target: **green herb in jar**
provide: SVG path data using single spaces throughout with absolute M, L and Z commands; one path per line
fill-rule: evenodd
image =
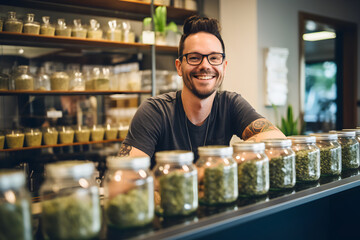
M 55 29 L 55 34 L 56 36 L 71 37 L 71 30 L 70 28 L 66 28 L 64 29 Z
M 55 28 L 51 26 L 43 25 L 42 25 L 40 29 L 40 33 L 41 35 L 50 36 L 54 36 L 55 34 Z
M 300 150 L 295 152 L 296 156 L 296 164 L 295 162 L 296 170 L 296 181 L 316 181 L 318 180 L 320 176 L 319 155 L 320 153 L 318 149 L 308 149 L 304 150 Z
M 26 146 L 31 147 L 40 146 L 41 144 L 42 137 L 42 133 L 40 132 L 27 132 L 29 133 L 25 133 L 25 138 Z
M 340 174 L 342 169 L 341 162 L 341 149 L 342 148 L 338 147 L 329 146 L 329 147 L 320 148 L 320 163 L 321 175 L 324 176 L 338 175 Z
M 57 144 L 58 134 L 58 132 L 57 131 L 53 131 L 51 132 L 44 132 L 43 136 L 44 140 L 44 144 L 47 145 L 53 145 Z
M 24 134 L 20 133 L 21 134 L 6 134 L 6 143 L 8 148 L 19 148 L 23 147 L 24 141 Z
M 4 147 L 5 140 L 5 136 L 1 135 L 0 136 L 0 149 L 3 149 Z
M 4 27 L 4 31 L 9 32 L 21 33 L 23 28 L 23 23 L 19 21 L 5 21 Z
M 88 142 L 90 138 L 90 130 L 88 129 L 81 129 L 79 130 L 75 130 L 75 137 L 77 142 Z
M 59 134 L 60 143 L 64 144 L 68 144 L 73 143 L 74 137 L 74 131 L 72 130 L 70 131 L 61 131 Z
M 106 129 L 105 132 L 105 139 L 110 140 L 116 139 L 117 138 L 118 130 L 115 128 L 109 128 L 111 129 Z
M 239 196 L 255 196 L 262 195 L 267 193 L 269 188 L 269 166 L 268 161 L 253 161 L 249 160 L 238 164 L 238 178 Z
M 102 141 L 104 138 L 104 129 L 102 128 L 95 128 L 97 129 L 92 129 L 91 132 L 91 137 L 92 141 Z
M 355 143 L 346 143 L 341 145 L 342 159 L 342 168 L 343 170 L 350 169 L 354 169 L 358 168 L 360 164 L 359 159 L 359 143 L 357 142 Z
M 296 181 L 295 170 L 295 155 L 292 155 L 288 156 L 283 156 L 272 158 L 271 158 L 269 162 L 270 184 L 270 189 L 274 190 L 277 189 L 291 188 L 294 187 Z
M 16 78 L 15 81 L 15 89 L 18 90 L 33 90 L 34 88 L 34 81 L 32 77 L 24 76 L 23 75 L 21 76 Z
M 110 83 L 109 79 L 103 78 L 96 78 L 98 79 L 93 79 L 92 82 L 93 82 L 93 86 L 94 90 L 109 90 L 109 81 Z
M 24 33 L 39 35 L 40 29 L 40 25 L 32 23 L 25 23 L 23 29 Z

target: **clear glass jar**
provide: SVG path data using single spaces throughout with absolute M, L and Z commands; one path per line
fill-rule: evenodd
M 292 140 L 292 149 L 295 153 L 296 157 L 295 166 L 296 164 L 296 182 L 306 182 L 317 181 L 320 177 L 320 149 L 316 145 L 316 138 L 313 136 L 296 135 L 298 136 L 289 136 L 288 138 Z
M 55 34 L 55 27 L 51 24 L 50 23 L 50 17 L 48 16 L 43 16 L 42 18 L 43 22 L 40 28 L 40 35 L 50 36 L 54 36 Z
M 234 150 L 233 156 L 238 165 L 238 179 L 239 195 L 244 197 L 253 196 L 259 196 L 268 193 L 270 185 L 269 172 L 269 160 L 267 156 L 264 152 L 265 148 L 265 143 L 245 142 L 237 142 L 232 145 Z
M 51 75 L 50 80 L 51 86 L 51 90 L 65 91 L 69 90 L 70 79 L 68 74 L 64 72 L 55 72 Z
M 102 68 L 96 67 L 94 69 L 93 67 L 91 79 L 93 87 L 93 90 L 98 90 L 100 91 L 105 90 L 109 90 L 110 88 L 110 69 L 106 67 L 100 67 Z
M 23 132 L 24 131 L 18 130 L 8 130 L 5 136 L 5 139 L 7 148 L 12 149 L 18 148 L 22 148 L 24 144 L 24 140 L 25 136 Z
M 45 91 L 49 91 L 50 89 L 50 76 L 45 73 L 45 69 L 44 67 L 40 67 L 38 71 L 37 75 L 35 79 L 35 90 Z
M 131 25 L 129 21 L 123 21 L 122 24 L 123 33 L 122 37 L 122 41 L 125 42 L 130 43 L 134 43 L 135 41 L 135 34 L 131 29 Z
M 152 174 L 149 170 L 150 164 L 150 157 L 107 157 L 107 166 L 108 170 L 105 177 L 105 184 L 104 188 L 105 192 L 105 213 L 107 224 L 119 228 L 128 228 L 144 226 L 152 222 L 154 215 L 154 180 Z
M 121 41 L 122 39 L 122 34 L 121 25 L 118 25 L 117 21 L 115 20 L 111 20 L 109 21 L 108 22 L 108 28 L 106 32 L 106 39 L 112 41 Z
M 71 28 L 67 27 L 66 24 L 65 19 L 59 19 L 58 18 L 57 23 L 55 30 L 55 34 L 56 36 L 71 37 Z
M 196 211 L 198 207 L 198 196 L 197 173 L 197 167 L 192 163 L 194 156 L 192 152 L 180 150 L 175 150 L 173 151 L 164 151 L 156 152 L 155 155 L 156 164 L 153 170 L 155 178 L 155 210 L 157 214 L 167 216 L 188 215 Z
M 291 147 L 292 143 L 290 139 L 268 139 L 263 141 L 265 144 L 265 153 L 269 159 L 269 164 L 270 190 L 278 190 L 291 188 L 295 186 L 296 181 L 295 158 L 295 154 Z
M 40 23 L 35 21 L 34 20 L 34 14 L 30 13 L 26 15 L 28 16 L 27 17 L 23 27 L 23 32 L 26 33 L 30 34 L 39 35 L 40 31 Z
M 360 128 L 356 129 L 343 129 L 342 131 L 346 132 L 350 131 L 351 132 L 355 132 L 355 137 L 356 139 L 359 143 L 360 145 Z
M 0 90 L 9 90 L 9 83 L 10 85 L 9 79 L 10 79 L 8 75 L 6 74 L 0 73 Z
M 89 239 L 97 237 L 101 228 L 101 213 L 98 187 L 97 187 L 94 174 L 95 168 L 93 162 L 81 161 L 68 161 L 45 164 L 45 180 L 40 189 L 40 194 L 42 210 L 41 215 L 41 221 L 42 231 L 45 239 Z
M 237 164 L 232 156 L 233 152 L 232 147 L 224 146 L 204 146 L 198 148 L 199 159 L 197 160 L 196 164 L 198 175 L 198 195 L 200 203 L 206 205 L 216 205 L 234 202 L 238 196 Z
M 105 130 L 103 126 L 101 125 L 93 125 L 92 129 L 91 130 L 91 140 L 94 141 L 102 141 L 104 138 Z
M 70 127 L 63 126 L 58 129 L 59 135 L 59 143 L 64 144 L 69 144 L 73 143 L 74 139 L 74 130 Z
M 3 131 L 0 131 L 0 149 L 4 149 L 5 143 L 5 135 Z
M 107 124 L 105 131 L 105 139 L 108 140 L 112 140 L 117 139 L 118 133 L 118 129 L 115 125 Z
M 85 80 L 84 80 L 81 72 L 76 71 L 76 72 L 73 73 L 70 80 L 70 90 L 75 91 L 84 91 L 85 89 Z
M 71 36 L 73 37 L 82 38 L 86 38 L 87 34 L 87 29 L 83 27 L 81 23 L 81 19 L 74 19 L 73 21 L 74 25 L 71 31 Z
M 29 67 L 25 65 L 21 65 L 17 67 L 16 72 L 13 77 L 14 81 L 14 85 L 16 90 L 34 90 L 34 79 L 32 75 L 31 75 L 29 71 Z
M 27 147 L 30 147 L 41 146 L 42 138 L 42 133 L 39 129 L 35 129 L 31 128 L 25 131 L 25 142 Z
M 89 128 L 85 126 L 77 126 L 75 130 L 75 140 L 78 142 L 89 142 L 90 138 L 90 133 L 91 133 Z
M 359 151 L 359 142 L 356 140 L 354 131 L 337 131 L 338 139 L 339 142 L 341 146 L 342 162 L 342 170 L 352 169 L 356 169 L 360 166 Z
M 4 26 L 4 30 L 5 32 L 9 32 L 22 33 L 23 26 L 23 22 L 22 21 L 17 19 L 16 16 L 16 12 L 8 12 L 8 17 L 5 22 Z
M 43 141 L 45 145 L 56 145 L 58 140 L 58 131 L 53 127 L 43 128 Z
M 30 195 L 25 185 L 25 176 L 22 171 L 8 170 L 1 169 L 0 172 L 0 222 L 1 225 L 0 232 L 1 239 L 29 240 L 33 239 L 32 234 L 32 224 L 31 201 Z
M 119 138 L 121 139 L 125 139 L 128 133 L 129 127 L 129 125 L 127 124 L 120 124 L 119 127 Z
M 90 26 L 87 33 L 87 38 L 92 39 L 102 39 L 103 32 L 100 27 L 100 23 L 96 20 L 95 19 L 91 19 L 90 22 Z

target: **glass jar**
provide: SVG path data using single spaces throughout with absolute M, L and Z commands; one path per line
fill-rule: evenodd
M 105 139 L 108 140 L 112 140 L 117 139 L 118 134 L 118 130 L 116 126 L 109 124 L 107 124 L 105 131 Z
M 27 15 L 27 20 L 26 20 L 23 28 L 23 32 L 25 33 L 39 35 L 40 31 L 40 26 L 39 22 L 34 21 L 34 14 L 30 13 L 28 14 Z
M 102 125 L 94 125 L 91 130 L 91 140 L 94 141 L 102 141 L 104 138 L 105 130 Z
M 0 130 L 0 149 L 4 149 L 5 141 L 5 135 L 2 130 L 1 132 Z
M 94 174 L 95 168 L 93 162 L 81 161 L 68 161 L 45 164 L 45 180 L 40 189 L 40 194 L 42 210 L 40 219 L 43 233 L 45 239 L 89 239 L 97 237 L 101 228 L 101 213 L 98 187 L 97 187 Z
M 63 126 L 58 129 L 59 135 L 59 142 L 62 144 L 69 144 L 73 143 L 74 139 L 74 130 L 70 127 Z
M 98 21 L 94 19 L 91 19 L 90 22 L 90 26 L 87 33 L 87 38 L 92 39 L 102 39 L 103 32 L 100 28 L 100 23 L 98 23 Z
M 344 129 L 341 131 L 349 132 L 347 131 L 354 132 L 355 132 L 355 137 L 356 139 L 359 143 L 360 145 L 360 128 L 358 129 Z M 359 152 L 360 154 L 360 149 Z
M 3 26 L 4 22 L 2 18 L 0 16 L 0 32 L 3 31 Z
M 53 127 L 43 128 L 43 141 L 45 145 L 55 145 L 57 144 L 58 136 L 58 131 Z
M 129 127 L 129 125 L 128 124 L 124 125 L 126 124 L 120 124 L 119 129 L 119 138 L 121 139 L 125 139 L 128 133 Z
M 354 131 L 337 131 L 338 139 L 339 142 L 341 146 L 342 162 L 342 170 L 352 169 L 356 169 L 360 166 L 359 151 L 359 142 L 356 140 Z
M 295 158 L 295 154 L 291 147 L 292 143 L 290 139 L 268 139 L 264 140 L 265 146 L 265 153 L 269 159 L 269 166 L 270 188 L 272 190 L 278 190 L 291 188 L 295 186 L 296 181 Z
M 94 69 L 93 67 L 91 79 L 93 87 L 93 90 L 100 90 L 98 91 L 109 90 L 110 88 L 110 69 L 106 67 L 98 68 L 100 67 L 95 67 Z
M 90 129 L 87 128 L 89 127 L 83 126 L 77 126 L 75 130 L 75 140 L 78 142 L 89 142 L 90 136 Z
M 32 234 L 31 200 L 30 195 L 25 185 L 25 176 L 23 172 L 18 170 L 6 170 L 2 169 L 0 172 L 0 222 L 1 225 L 0 232 L 1 239 L 6 239 L 29 240 L 33 239 Z
M 76 71 L 76 72 L 73 73 L 70 80 L 70 90 L 75 91 L 84 91 L 85 89 L 85 80 L 84 80 L 81 72 Z
M 8 12 L 8 17 L 6 21 L 5 20 L 4 29 L 5 32 L 9 32 L 22 33 L 23 26 L 23 22 L 22 21 L 17 19 L 16 16 L 16 12 Z
M 64 72 L 55 72 L 51 75 L 50 80 L 51 86 L 51 90 L 65 91 L 69 90 L 69 87 L 70 79 L 68 74 Z
M 16 72 L 14 75 L 14 85 L 16 90 L 34 90 L 34 79 L 32 75 L 31 75 L 29 71 L 29 67 L 25 65 L 21 65 L 17 67 Z
M 6 74 L 0 73 L 0 90 L 9 90 L 9 76 Z
M 180 150 L 175 150 L 173 151 L 162 151 L 155 153 L 156 164 L 153 170 L 155 178 L 155 204 L 156 206 L 155 211 L 160 215 L 167 216 L 188 215 L 196 211 L 198 207 L 198 197 L 197 174 L 196 166 L 192 163 L 194 156 L 192 152 Z
M 123 21 L 122 24 L 123 33 L 122 40 L 124 42 L 130 43 L 134 43 L 135 41 L 135 34 L 131 29 L 131 25 L 129 21 Z
M 150 162 L 150 157 L 108 157 L 106 162 L 108 170 L 105 177 L 105 184 L 104 188 L 105 192 L 105 213 L 107 224 L 114 227 L 121 228 L 125 228 L 140 227 L 151 223 L 154 217 L 154 178 L 149 170 Z
M 224 146 L 204 146 L 198 148 L 199 159 L 197 160 L 196 164 L 198 175 L 198 195 L 200 203 L 206 205 L 216 205 L 234 202 L 238 196 L 238 191 L 237 164 L 232 156 L 233 152 L 232 147 Z
M 5 139 L 7 148 L 12 149 L 18 148 L 22 148 L 24 144 L 24 137 L 25 139 L 24 133 L 20 130 L 10 130 L 6 132 Z
M 106 32 L 106 39 L 107 39 L 111 41 L 121 41 L 122 39 L 122 32 L 120 28 L 121 26 L 122 25 L 118 25 L 116 20 L 111 20 L 109 21 L 108 22 L 108 30 Z
M 44 67 L 40 67 L 38 71 L 37 75 L 35 79 L 35 90 L 44 91 L 49 91 L 50 89 L 50 76 L 45 73 L 45 69 Z
M 25 142 L 27 147 L 30 147 L 41 146 L 42 138 L 42 133 L 39 129 L 35 129 L 31 128 L 32 129 L 27 129 L 25 132 Z
M 71 37 L 71 28 L 67 27 L 66 24 L 65 19 L 58 19 L 57 21 L 57 25 L 55 29 L 55 34 L 56 36 Z
M 49 36 L 54 36 L 55 34 L 55 27 L 52 27 L 54 26 L 50 24 L 50 17 L 48 16 L 43 16 L 42 18 L 43 22 L 40 28 L 40 35 Z
M 81 19 L 75 19 L 73 20 L 74 26 L 72 29 L 71 34 L 72 37 L 82 38 L 86 38 L 87 34 L 87 29 L 84 28 L 81 23 Z
M 232 145 L 234 149 L 234 154 L 233 156 L 238 165 L 238 179 L 239 195 L 244 197 L 253 196 L 258 196 L 266 194 L 269 190 L 270 183 L 269 176 L 269 160 L 267 156 L 264 152 L 265 148 L 265 143 L 245 142 L 237 142 Z
M 317 181 L 320 177 L 320 151 L 316 144 L 316 138 L 313 136 L 307 136 L 299 135 L 297 136 L 289 136 L 288 138 L 292 140 L 292 150 L 295 152 L 296 158 L 295 164 L 296 168 L 296 182 L 302 182 Z

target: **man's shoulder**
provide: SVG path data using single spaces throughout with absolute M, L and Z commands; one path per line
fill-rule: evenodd
M 152 97 L 149 98 L 148 101 L 153 102 L 174 102 L 176 100 L 176 96 L 177 92 L 168 92 L 170 93 L 166 93 Z
M 238 99 L 242 99 L 242 98 L 241 94 L 235 92 L 229 91 L 223 90 L 225 91 L 219 91 L 218 94 L 218 99 L 221 101 L 226 101 Z

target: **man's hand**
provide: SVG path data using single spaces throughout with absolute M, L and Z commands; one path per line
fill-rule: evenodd
M 242 135 L 242 139 L 246 141 L 252 141 L 259 142 L 265 139 L 274 138 L 286 138 L 286 136 L 277 128 L 269 121 L 264 118 L 261 118 L 254 121 L 247 126 Z

